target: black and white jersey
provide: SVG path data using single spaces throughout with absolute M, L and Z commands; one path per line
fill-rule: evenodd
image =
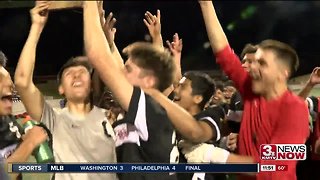
M 0 160 L 3 160 L 8 158 L 14 151 L 17 147 L 18 145 L 21 141 L 21 137 L 23 133 L 23 130 L 16 120 L 16 118 L 15 117 L 10 115 L 11 116 L 0 116 Z
M 320 104 L 319 100 L 320 98 L 314 97 L 315 96 L 311 96 L 306 98 L 306 101 L 308 105 L 309 113 L 311 117 L 310 121 L 309 122 L 309 127 L 311 132 L 315 131 L 314 130 L 315 125 L 316 127 L 316 123 L 317 117 L 318 117 L 320 112 L 319 109 L 319 104 Z
M 206 143 L 211 143 L 213 144 L 219 141 L 221 137 L 220 128 L 221 121 L 223 120 L 225 115 L 223 110 L 218 106 L 213 106 L 215 107 L 210 107 L 205 110 L 194 116 L 198 121 L 202 121 L 207 123 L 212 129 L 212 130 L 216 132 L 216 138 L 211 140 L 212 141 L 208 142 Z
M 213 106 L 215 107 L 210 107 L 194 116 L 196 120 L 205 122 L 211 127 L 214 132 L 216 132 L 216 137 L 206 142 L 211 144 L 218 145 L 218 143 L 221 137 L 220 128 L 221 123 L 225 115 L 223 109 L 219 106 Z M 212 179 L 216 176 L 212 176 L 211 174 L 201 173 L 179 173 L 178 175 L 178 179 L 181 180 L 189 180 L 193 179 L 206 180 L 214 180 Z M 182 163 L 187 163 L 187 161 L 181 151 L 179 151 L 180 153 L 179 158 L 180 156 L 179 162 Z M 181 140 L 181 136 L 178 137 L 178 141 Z
M 315 116 L 318 112 L 319 107 L 318 109 L 319 102 L 317 101 L 319 101 L 317 97 L 311 96 L 309 97 L 306 98 L 306 99 L 308 106 L 309 112 L 312 117 L 316 117 Z
M 210 140 L 207 142 L 205 143 L 215 144 L 215 145 L 219 144 L 217 142 L 220 140 L 221 136 L 220 127 L 221 129 L 221 123 L 223 120 L 225 115 L 224 112 L 223 108 L 220 106 L 212 106 L 197 114 L 193 117 L 198 121 L 202 121 L 205 122 L 211 127 L 214 132 L 216 132 L 216 138 L 214 138 Z M 179 133 L 177 136 L 178 141 L 182 140 L 183 138 Z
M 122 163 L 178 163 L 179 155 L 174 128 L 165 110 L 155 101 L 151 97 L 147 95 L 139 88 L 135 87 L 131 99 L 128 111 L 122 120 L 117 121 L 113 125 L 116 137 L 116 142 L 117 162 Z M 134 180 L 138 179 L 153 180 L 157 180 L 176 179 L 176 175 L 167 173 L 132 173 L 128 174 L 119 174 L 119 180 Z

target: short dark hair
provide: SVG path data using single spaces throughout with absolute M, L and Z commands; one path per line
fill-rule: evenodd
M 126 47 L 123 51 L 137 66 L 145 70 L 150 71 L 155 76 L 157 81 L 155 87 L 157 90 L 163 91 L 173 84 L 175 69 L 175 65 L 172 56 L 169 51 L 153 45 L 153 44 L 146 42 L 136 42 Z
M 279 41 L 273 40 L 267 39 L 269 40 L 265 40 L 259 43 L 258 47 L 262 49 L 267 49 L 271 50 L 275 53 L 279 60 L 287 66 L 289 67 L 289 76 L 292 76 L 297 70 L 299 66 L 299 59 L 297 54 L 295 50 L 289 45 L 285 43 Z
M 214 81 L 208 74 L 200 72 L 193 71 L 189 71 L 184 74 L 185 75 L 183 76 L 191 81 L 192 95 L 201 95 L 203 98 L 202 102 L 199 105 L 201 109 L 203 109 L 205 105 L 210 99 L 215 92 L 215 85 Z
M 224 87 L 229 86 L 235 87 L 234 82 L 231 80 L 229 80 L 224 83 Z
M 246 44 L 242 51 L 240 55 L 241 60 L 243 59 L 246 54 L 256 53 L 255 52 L 257 51 L 257 47 L 254 45 L 250 43 L 249 43 L 247 44 Z
M 58 73 L 57 78 L 58 83 L 61 84 L 61 81 L 63 73 L 67 68 L 78 66 L 83 66 L 87 69 L 90 74 L 91 74 L 91 73 L 93 69 L 86 56 L 76 56 L 78 57 L 73 57 L 68 60 L 61 68 Z
M 215 81 L 215 89 L 218 90 L 224 91 L 224 83 L 221 81 Z
M 0 52 L 0 66 L 6 67 L 7 62 L 7 58 L 5 54 L 1 51 Z

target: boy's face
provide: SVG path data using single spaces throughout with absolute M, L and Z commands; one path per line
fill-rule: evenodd
M 13 84 L 12 80 L 8 71 L 7 71 L 2 67 L 1 66 L 0 73 L 0 90 L 1 94 L 0 105 L 0 115 L 10 115 L 12 112 L 12 107 L 13 103 L 12 99 L 13 89 Z
M 193 92 L 192 85 L 192 81 L 188 79 L 183 79 L 179 84 L 177 88 L 176 88 L 174 92 L 175 92 L 174 102 L 181 106 L 182 107 L 187 110 L 189 110 L 192 106 L 197 105 L 202 101 L 200 100 L 199 99 L 199 95 L 193 95 L 192 92 Z
M 59 92 L 60 94 L 64 94 L 67 100 L 70 101 L 83 101 L 89 97 L 91 89 L 91 77 L 89 72 L 86 68 L 86 67 L 80 65 L 78 66 L 74 66 L 67 68 L 63 71 L 62 77 L 62 81 L 59 87 Z

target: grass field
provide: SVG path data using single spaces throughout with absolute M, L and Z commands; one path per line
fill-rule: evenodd
M 320 88 L 316 88 L 312 90 L 314 91 L 311 92 L 311 95 L 315 96 L 320 97 Z
M 315 96 L 320 97 L 320 88 L 314 88 L 312 92 L 310 93 Z

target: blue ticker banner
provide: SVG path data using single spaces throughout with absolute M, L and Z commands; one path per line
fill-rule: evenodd
M 254 172 L 258 172 L 259 168 L 258 164 L 123 164 L 117 163 L 119 164 L 11 164 L 10 172 L 20 173 L 23 172 L 37 173 L 35 172 L 44 173 L 52 173 L 50 172 L 59 173 L 64 173 L 68 172 L 73 173 L 93 173 L 91 172 L 100 173 L 134 173 L 173 172 L 187 173 L 190 172 L 194 173 L 195 172 L 220 173 L 233 173 Z

